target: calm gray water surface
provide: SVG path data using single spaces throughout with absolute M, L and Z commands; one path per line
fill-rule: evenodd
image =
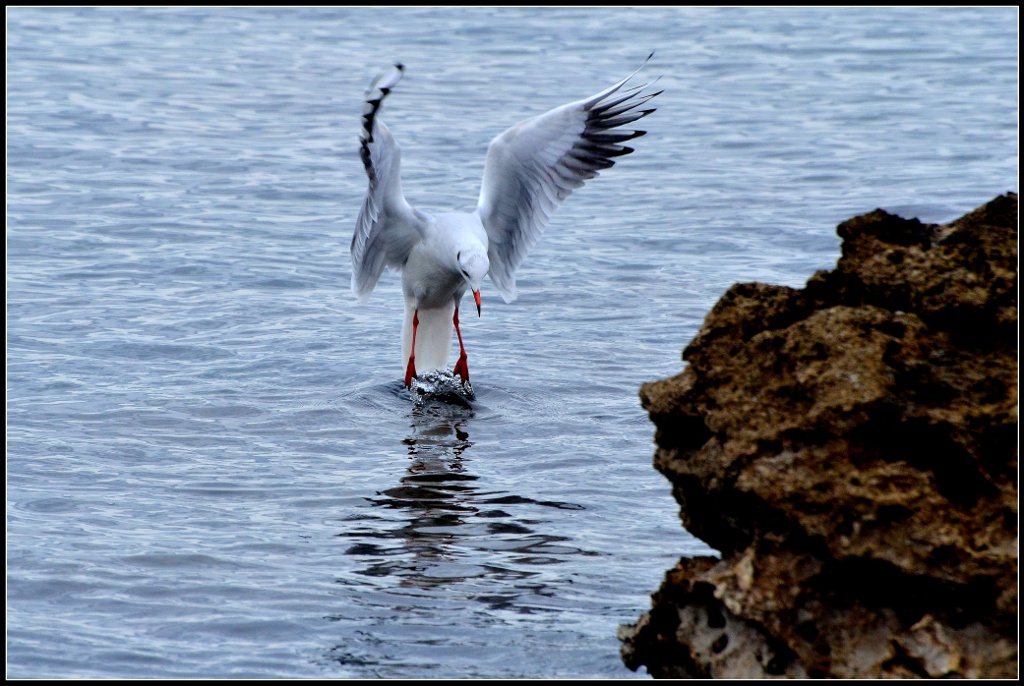
M 721 293 L 736 280 L 799 285 L 838 258 L 837 222 L 878 207 L 931 221 L 949 220 L 1018 185 L 1017 9 L 239 9 L 109 10 L 20 8 L 8 11 L 7 444 L 8 677 L 633 677 L 619 662 L 615 626 L 635 619 L 677 556 L 709 552 L 680 528 L 668 483 L 651 468 L 653 429 L 636 399 L 639 383 L 679 372 L 681 351 Z M 601 89 L 635 69 L 651 49 L 658 51 L 643 73 L 665 87 L 636 152 L 566 201 L 519 274 L 520 300 L 509 306 L 485 286 L 483 318 L 463 318 L 476 401 L 411 397 L 401 386 L 399 280 L 388 273 L 366 306 L 350 295 L 348 242 L 366 184 L 356 145 L 362 94 L 371 79 L 399 59 L 408 71 L 382 115 L 404 148 L 404 186 L 411 203 L 431 213 L 474 206 L 488 140 L 519 120 Z

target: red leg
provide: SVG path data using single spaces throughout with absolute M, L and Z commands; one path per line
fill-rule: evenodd
M 405 377 L 405 384 L 407 388 L 411 388 L 411 384 L 412 378 L 416 377 L 416 371 L 414 363 L 415 355 L 415 348 L 416 334 L 418 326 L 418 309 L 414 311 L 413 323 L 412 342 L 411 350 Z
M 464 348 L 460 330 L 459 328 L 458 307 L 456 307 L 454 312 L 453 321 L 460 346 L 460 356 L 454 368 L 453 373 L 460 375 L 463 384 L 469 383 L 469 376 L 466 352 Z

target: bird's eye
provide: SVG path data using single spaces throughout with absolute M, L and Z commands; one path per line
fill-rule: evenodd
M 461 272 L 462 270 L 463 275 L 469 278 L 469 274 L 465 271 L 467 270 L 462 269 Z
M 461 256 L 461 251 L 457 252 L 457 260 L 460 260 Z

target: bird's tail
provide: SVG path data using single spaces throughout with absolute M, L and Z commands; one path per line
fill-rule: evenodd
M 446 369 L 452 345 L 454 302 L 445 307 L 436 309 L 420 309 L 417 314 L 418 322 L 416 329 L 415 354 L 415 366 L 418 374 L 433 369 Z M 414 309 L 407 301 L 403 326 L 403 360 L 401 370 L 405 371 L 412 348 L 413 318 Z

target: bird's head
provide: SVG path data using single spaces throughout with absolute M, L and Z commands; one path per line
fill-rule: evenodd
M 485 250 L 480 246 L 473 246 L 457 251 L 457 261 L 461 274 L 472 292 L 479 316 L 481 309 L 481 299 L 480 290 L 482 282 L 489 269 L 489 261 Z

